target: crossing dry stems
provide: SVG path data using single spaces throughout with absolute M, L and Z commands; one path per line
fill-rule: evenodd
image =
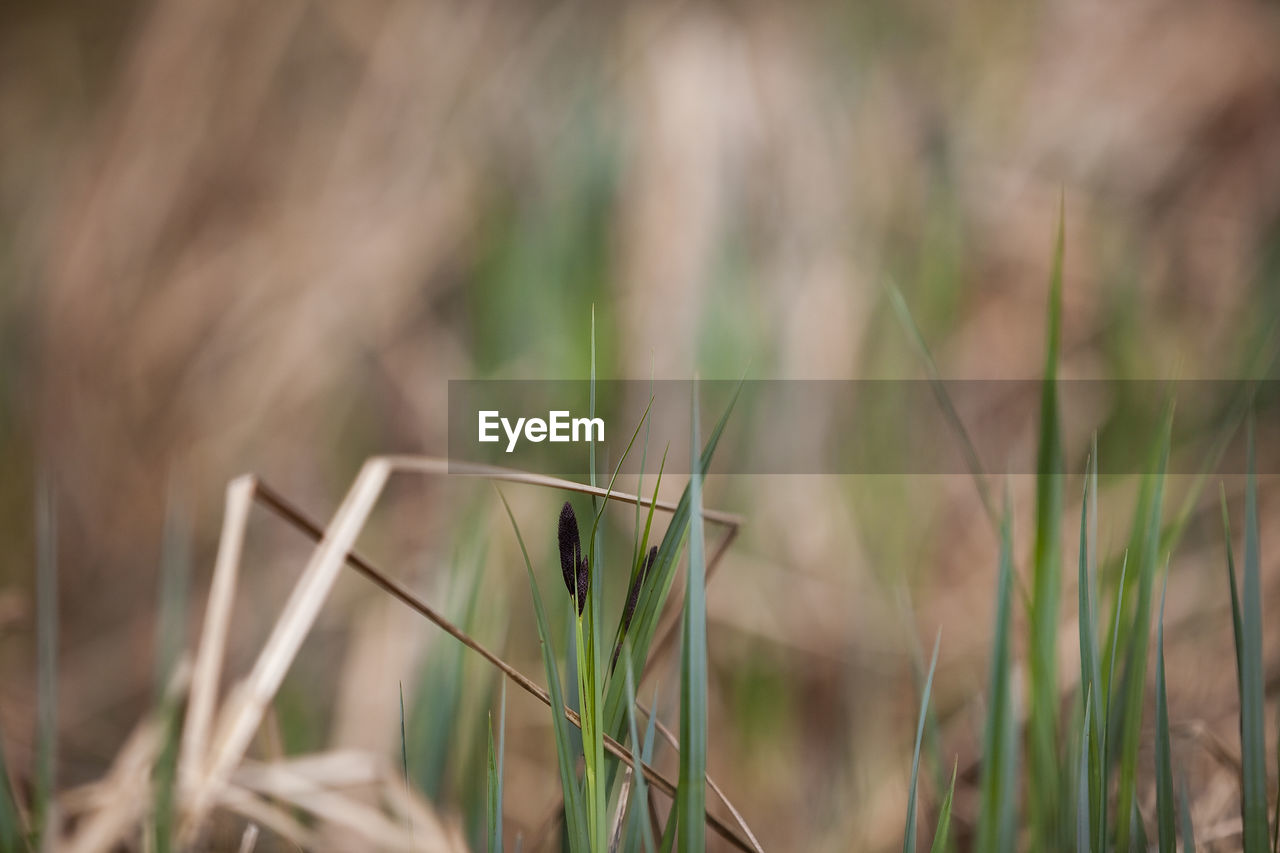
M 372 757 L 338 752 L 259 763 L 245 758 L 249 742 L 264 720 L 275 694 L 344 566 L 349 566 L 482 657 L 527 693 L 549 706 L 552 700 L 545 690 L 355 550 L 353 545 L 392 474 L 450 475 L 526 484 L 604 497 L 605 490 L 566 480 L 487 466 L 463 466 L 428 457 L 374 457 L 365 463 L 330 524 L 323 528 L 286 497 L 251 474 L 235 479 L 227 487 L 224 522 L 204 621 L 193 665 L 182 667 L 178 693 L 187 699 L 186 722 L 181 733 L 177 777 L 180 844 L 190 844 L 202 836 L 212 810 L 226 809 L 305 845 L 317 837 L 290 814 L 289 808 L 301 809 L 385 849 L 463 849 L 462 837 Z M 222 698 L 218 694 L 247 526 L 255 501 L 318 543 L 248 675 Z M 77 832 L 67 840 L 67 849 L 90 851 L 107 849 L 138 829 L 145 816 L 138 808 L 124 809 L 122 802 L 146 803 L 155 781 L 137 770 L 160 752 L 159 722 L 149 717 L 140 727 L 112 774 L 90 791 L 78 794 L 82 815 Z M 736 830 L 708 811 L 706 825 L 739 850 L 758 851 L 760 846 L 740 813 L 708 775 L 707 782 L 735 818 Z M 384 802 L 408 820 L 413 832 L 378 809 L 330 786 L 375 784 Z M 739 516 L 707 509 L 702 518 L 726 529 L 708 564 L 709 577 L 742 524 Z M 674 799 L 677 785 L 649 765 L 638 761 L 648 786 Z M 608 499 L 674 513 L 675 504 L 611 491 Z M 629 763 L 637 760 L 625 746 L 606 736 L 605 751 Z M 657 654 L 676 623 L 668 620 L 657 634 Z M 565 719 L 580 727 L 577 713 L 564 707 Z M 666 738 L 675 743 L 669 731 L 659 726 Z

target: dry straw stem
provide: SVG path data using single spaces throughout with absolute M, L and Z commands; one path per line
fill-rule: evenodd
M 238 849 L 238 853 L 251 853 L 255 847 L 259 834 L 259 830 L 256 824 L 251 823 L 247 826 L 243 835 Z
M 228 811 L 241 815 L 253 824 L 264 826 L 304 850 L 323 848 L 322 840 L 315 832 L 305 826 L 292 814 L 265 800 L 251 791 L 229 784 L 217 794 L 217 805 Z
M 223 532 L 190 696 L 194 723 L 184 735 L 180 772 L 186 809 L 181 840 L 191 843 L 210 809 L 220 801 L 243 813 L 245 802 L 225 803 L 233 776 L 278 687 L 315 620 L 343 565 L 350 564 L 389 594 L 414 609 L 481 656 L 529 693 L 550 707 L 550 697 L 542 688 L 468 635 L 435 610 L 353 551 L 354 544 L 392 472 L 465 476 L 567 490 L 631 504 L 651 505 L 671 514 L 675 504 L 601 489 L 562 479 L 491 466 L 451 464 L 448 460 L 429 457 L 387 456 L 367 460 L 328 527 L 323 529 L 278 493 L 251 475 L 238 478 L 228 486 Z M 319 542 L 248 676 L 231 691 L 217 716 L 213 715 L 240 557 L 251 503 L 254 498 Z M 703 518 L 729 528 L 714 555 L 709 570 L 716 565 L 742 522 L 738 515 L 704 510 Z M 712 814 L 705 817 L 715 831 L 743 851 L 755 850 Z M 644 776 L 656 789 L 674 797 L 675 785 L 645 764 Z M 631 760 L 629 750 L 606 736 L 605 749 L 618 758 Z M 435 817 L 426 812 L 426 823 L 437 827 L 442 850 L 451 847 Z M 744 832 L 755 840 L 738 811 L 725 800 Z M 566 707 L 566 719 L 580 727 L 578 716 Z M 315 804 L 314 795 L 296 804 L 306 809 Z M 713 780 L 706 781 L 725 799 Z
M 337 789 L 373 786 L 381 793 L 399 789 L 400 785 L 381 763 L 367 754 L 347 752 L 334 752 L 287 761 L 268 763 L 244 762 L 233 775 L 233 784 L 262 797 L 295 807 L 321 818 L 327 823 L 353 830 L 379 849 L 411 851 L 425 849 L 465 850 L 465 843 L 459 836 L 449 837 L 441 825 L 422 808 L 405 809 L 406 801 L 397 803 L 401 810 L 410 812 L 418 821 L 408 826 L 393 820 L 377 808 L 343 793 Z

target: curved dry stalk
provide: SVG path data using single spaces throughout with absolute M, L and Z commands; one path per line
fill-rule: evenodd
M 199 773 L 183 774 L 195 777 L 186 795 L 188 809 L 180 836 L 181 846 L 190 846 L 211 805 L 216 792 L 227 783 L 233 770 L 239 764 L 272 699 L 330 593 L 345 560 L 392 471 L 392 465 L 386 458 L 367 459 L 294 587 L 272 631 L 257 658 L 249 675 L 231 691 L 218 718 L 208 756 L 199 766 Z M 246 519 L 239 518 L 241 529 L 235 538 L 242 537 Z M 202 659 L 217 652 L 201 648 Z

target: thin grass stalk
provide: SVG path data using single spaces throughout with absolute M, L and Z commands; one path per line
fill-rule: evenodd
M 1059 810 L 1057 733 L 1059 699 L 1057 679 L 1057 652 L 1060 587 L 1060 529 L 1062 506 L 1062 456 L 1056 382 L 1061 336 L 1062 275 L 1064 247 L 1064 218 L 1061 204 L 1051 273 L 1047 325 L 1047 340 L 1040 408 L 1040 429 L 1037 457 L 1036 506 L 1029 658 L 1030 704 L 1028 723 L 1028 752 L 1030 776 L 1030 816 L 1033 838 L 1042 850 L 1057 846 L 1062 829 L 1056 825 Z
M 1080 651 L 1080 680 L 1082 695 L 1093 698 L 1093 702 L 1085 702 L 1088 707 L 1084 721 L 1087 735 L 1082 742 L 1088 747 L 1088 760 L 1083 769 L 1085 773 L 1084 784 L 1088 791 L 1089 834 L 1094 848 L 1102 850 L 1105 845 L 1105 779 L 1102 749 L 1105 712 L 1095 622 L 1096 609 L 1093 592 L 1096 579 L 1097 477 L 1097 444 L 1095 435 L 1086 474 L 1081 510 L 1078 570 L 1078 623 Z
M 1009 500 L 1006 495 L 1006 509 L 1002 520 L 995 617 L 996 621 L 990 665 L 987 712 L 983 740 L 984 747 L 980 783 L 980 799 L 976 850 L 1001 852 L 1013 850 L 1016 781 L 1014 775 L 1016 767 L 1017 725 L 1014 713 L 1011 681 L 1012 667 L 1010 634 L 1012 575 L 1012 537 Z
M 1129 644 L 1125 670 L 1125 692 L 1122 711 L 1121 751 L 1116 815 L 1136 814 L 1137 764 L 1140 745 L 1146 668 L 1150 635 L 1150 614 L 1153 586 L 1160 549 L 1160 524 L 1163 501 L 1164 476 L 1167 465 L 1173 413 L 1171 405 L 1167 411 L 1158 446 L 1158 461 L 1155 472 L 1149 514 L 1146 519 L 1146 531 L 1142 545 L 1136 608 Z M 1117 849 L 1120 853 L 1145 848 L 1133 832 L 1142 830 L 1141 819 L 1121 820 L 1117 824 Z
M 1265 713 L 1265 674 L 1262 662 L 1262 626 L 1259 527 L 1258 523 L 1253 428 L 1251 419 L 1248 430 L 1248 474 L 1246 482 L 1244 576 L 1241 599 L 1242 632 L 1241 711 L 1243 790 L 1242 799 L 1243 845 L 1244 853 L 1265 853 L 1269 848 L 1266 728 Z
M 1093 814 L 1090 767 L 1095 745 L 1091 743 L 1091 728 L 1090 721 L 1092 717 L 1093 699 L 1092 688 L 1085 689 L 1084 713 L 1082 719 L 1077 770 L 1077 792 L 1076 853 L 1093 853 L 1093 827 L 1097 819 Z
M 632 797 L 632 813 L 638 817 L 633 823 L 638 824 L 646 853 L 655 853 L 655 843 L 649 823 L 643 819 L 643 805 L 648 802 L 648 792 L 641 766 L 641 757 L 636 757 L 634 764 L 634 773 L 635 787 Z M 626 660 L 626 683 L 628 694 L 628 721 L 630 741 L 634 750 L 638 742 L 635 709 L 636 702 L 635 695 L 634 673 L 629 654 Z M 642 750 L 652 747 L 654 717 L 651 717 L 646 735 L 646 743 Z M 635 803 L 641 804 L 636 808 Z
M 681 850 L 693 853 L 705 849 L 705 825 L 701 817 L 706 811 L 705 788 L 707 737 L 707 641 L 705 595 L 705 562 L 703 521 L 701 516 L 703 475 L 699 465 L 698 450 L 700 446 L 698 393 L 695 381 L 691 404 L 691 474 L 689 488 L 691 513 L 681 663 L 681 735 L 680 768 L 677 802 L 677 832 Z
M 921 751 L 934 675 L 936 670 L 941 634 L 941 629 L 936 635 L 930 664 L 923 689 L 914 746 L 908 798 L 906 825 L 904 834 L 903 853 L 915 853 L 917 832 L 916 817 L 917 791 Z
M 1177 839 L 1177 805 L 1174 799 L 1174 791 L 1168 703 L 1164 638 L 1164 615 L 1168 581 L 1168 573 L 1166 568 L 1164 587 L 1162 592 L 1157 633 L 1155 768 L 1157 811 L 1158 841 L 1160 853 L 1176 853 Z
M 954 796 L 958 762 L 953 762 L 953 770 L 950 781 L 940 807 L 934 838 L 929 853 L 944 853 L 948 850 L 949 834 Z

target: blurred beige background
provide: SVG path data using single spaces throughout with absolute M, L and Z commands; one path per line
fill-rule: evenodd
M 1041 368 L 1047 276 L 1060 197 L 1066 209 L 1065 376 L 1234 377 L 1257 336 L 1271 334 L 1280 294 L 1280 24 L 1274 6 L 1253 0 L 1100 2 L 504 3 L 108 1 L 0 5 L 0 521 L 9 546 L 0 574 L 0 717 L 10 764 L 29 767 L 33 693 L 32 494 L 43 471 L 59 500 L 61 778 L 81 782 L 99 774 L 150 697 L 157 573 L 166 507 L 183 506 L 193 532 L 192 621 L 197 625 L 228 478 L 256 470 L 323 519 L 369 453 L 443 452 L 448 378 L 585 376 L 591 304 L 596 304 L 602 376 L 806 377 L 920 376 L 921 364 L 883 299 L 886 280 L 902 287 L 946 376 L 1029 377 Z M 967 481 L 902 485 L 871 501 L 856 483 L 800 478 L 760 484 L 712 482 L 709 497 L 751 519 L 711 596 L 714 713 L 726 720 L 711 765 L 772 849 L 889 849 L 899 842 L 914 695 L 909 638 L 945 630 L 939 713 L 955 715 L 955 750 L 972 755 L 975 729 L 963 714 L 983 682 L 995 545 Z M 436 634 L 352 580 L 316 641 L 344 664 L 308 670 L 325 740 L 394 749 L 394 691 Z M 370 546 L 426 589 L 440 589 L 465 503 L 444 483 L 413 484 L 391 492 Z M 248 654 L 306 553 L 299 539 L 255 521 L 242 615 Z M 1170 586 L 1170 612 L 1191 612 L 1205 589 L 1220 598 L 1219 547 L 1208 524 Z M 545 749 L 510 761 L 510 779 L 513 820 L 534 822 L 553 774 Z M 505 566 L 516 637 L 529 625 L 506 531 L 495 524 L 490 566 Z M 1211 721 L 1233 719 L 1193 682 L 1172 702 Z M 531 518 L 554 512 L 555 496 L 519 496 Z M 1117 517 L 1103 537 L 1119 548 L 1128 521 Z M 1210 824 L 1235 805 L 1201 804 Z M 1216 618 L 1212 648 L 1230 649 Z M 516 718 L 546 727 L 532 705 Z

